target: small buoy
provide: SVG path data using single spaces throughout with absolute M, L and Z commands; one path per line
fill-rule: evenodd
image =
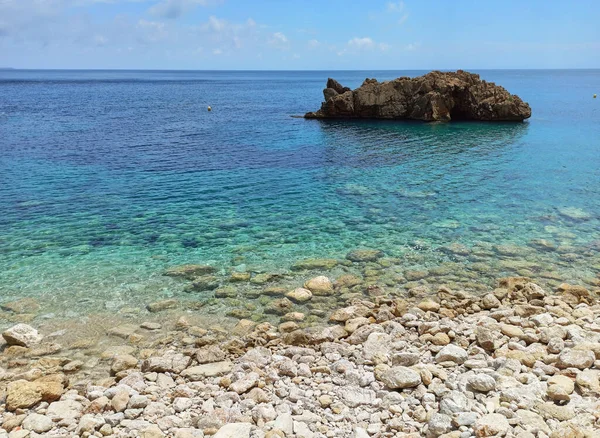
M 209 112 L 213 110 L 212 109 L 211 106 L 207 106 L 209 107 L 207 108 Z

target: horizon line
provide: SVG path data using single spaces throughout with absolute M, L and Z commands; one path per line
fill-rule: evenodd
M 379 69 L 375 68 L 369 69 L 171 69 L 149 68 L 29 68 L 7 67 L 0 67 L 0 71 L 142 71 L 165 72 L 319 72 L 323 71 L 332 72 L 349 72 L 372 71 L 455 71 L 459 70 L 468 71 L 517 71 L 530 70 L 546 71 L 553 70 L 557 71 L 568 70 L 600 70 L 600 67 L 580 67 L 558 68 L 428 68 Z

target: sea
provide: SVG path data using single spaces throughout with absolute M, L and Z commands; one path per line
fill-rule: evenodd
M 400 295 L 419 284 L 435 292 L 440 285 L 480 293 L 494 289 L 502 276 L 526 276 L 551 291 L 564 282 L 596 288 L 600 285 L 600 101 L 600 70 L 483 70 L 474 72 L 508 89 L 530 104 L 533 117 L 522 123 L 378 121 L 320 121 L 291 117 L 319 109 L 328 76 L 354 89 L 368 77 L 380 80 L 421 75 L 422 71 L 85 71 L 0 70 L 0 304 L 28 298 L 40 308 L 29 320 L 65 319 L 107 314 L 144 317 L 148 303 L 171 298 L 196 304 L 185 308 L 222 319 L 242 308 L 244 316 L 260 321 L 268 304 L 261 292 L 268 287 L 296 288 L 313 275 L 356 275 L 388 292 Z M 185 264 L 211 265 L 216 269 L 213 279 L 229 298 L 216 299 L 214 289 L 194 290 L 187 281 L 163 275 L 168 268 Z M 377 249 L 385 256 L 378 262 L 355 264 L 345 257 L 354 249 Z M 304 271 L 291 268 L 305 259 L 337 259 L 334 269 Z M 230 283 L 232 272 L 247 273 L 257 282 Z M 0 326 L 14 322 L 12 311 L 0 312 Z

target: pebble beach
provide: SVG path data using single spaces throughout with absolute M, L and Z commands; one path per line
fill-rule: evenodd
M 79 337 L 70 343 L 68 329 L 51 333 L 21 322 L 3 332 L 4 343 L 0 359 L 2 437 L 172 437 L 259 438 L 478 437 L 600 437 L 600 306 L 595 289 L 563 283 L 548 291 L 525 277 L 498 278 L 497 287 L 475 294 L 443 286 L 435 290 L 419 284 L 401 294 L 375 290 L 356 278 L 308 275 L 302 287 L 289 290 L 270 286 L 275 322 L 260 322 L 242 318 L 229 327 L 196 319 L 194 310 L 175 310 L 176 303 L 165 301 L 148 304 L 158 319 L 107 327 L 101 337 L 105 342 Z M 306 323 L 305 303 L 335 296 L 348 297 L 319 323 Z M 207 266 L 187 265 L 171 269 L 166 274 L 181 276 L 193 284 Z M 379 259 L 378 251 L 361 251 L 361 257 Z

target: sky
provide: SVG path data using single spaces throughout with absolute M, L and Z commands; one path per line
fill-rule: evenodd
M 0 67 L 64 69 L 145 69 L 250 70 L 415 69 L 578 68 L 600 68 L 600 3 L 596 0 L 574 0 L 570 2 L 551 0 L 406 0 L 402 1 L 354 0 L 0 0 Z

